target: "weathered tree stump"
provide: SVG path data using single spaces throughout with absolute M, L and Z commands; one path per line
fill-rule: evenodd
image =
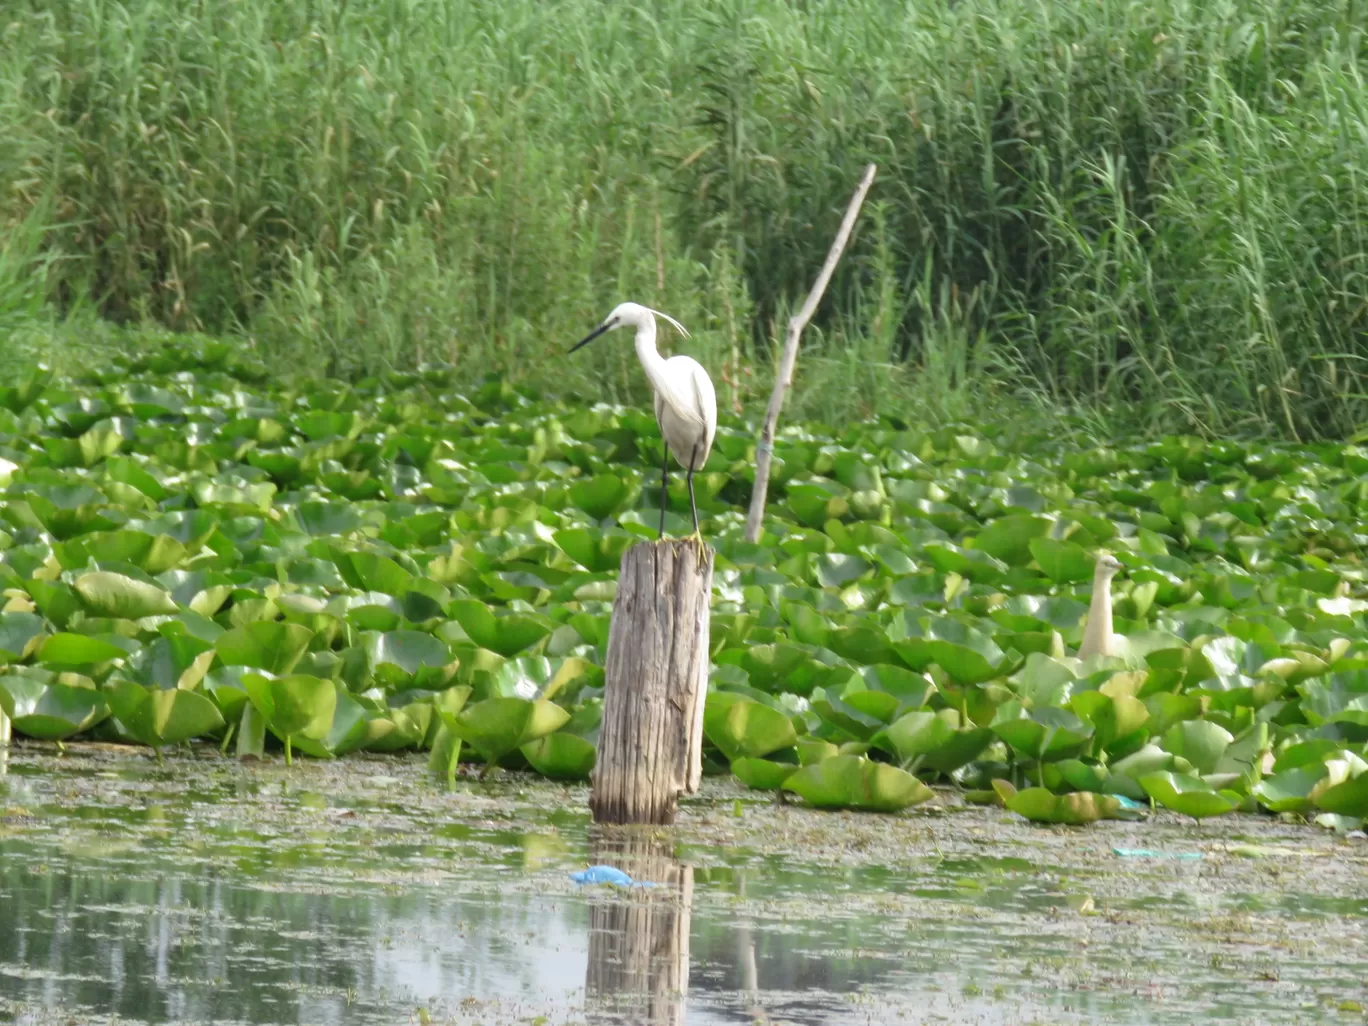
M 679 793 L 697 793 L 702 773 L 703 714 L 708 670 L 710 607 L 714 552 L 687 539 L 638 544 L 624 553 L 613 607 L 605 669 L 604 703 L 590 805 L 595 823 L 669 824 L 674 821 Z
M 692 889 L 692 868 L 674 859 L 671 845 L 637 828 L 609 828 L 590 839 L 594 862 L 619 867 L 635 880 L 648 881 L 658 886 L 605 890 L 591 898 L 586 993 L 591 1001 L 589 1021 L 650 1023 L 654 1026 L 683 1026 L 688 985 Z

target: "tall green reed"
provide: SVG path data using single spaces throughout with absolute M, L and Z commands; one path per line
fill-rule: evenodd
M 110 320 L 238 334 L 279 367 L 345 374 L 435 360 L 617 398 L 642 396 L 628 346 L 607 346 L 568 363 L 553 358 L 616 301 L 630 296 L 668 310 L 698 330 L 690 347 L 748 412 L 764 403 L 768 354 L 820 263 L 861 166 L 873 159 L 881 168 L 871 206 L 813 324 L 793 399 L 800 411 L 835 417 L 890 412 L 1013 392 L 1142 428 L 1343 436 L 1368 416 L 1364 191 L 1368 135 L 1362 76 L 1368 55 L 1354 2 L 969 0 L 948 4 L 648 0 L 632 7 L 579 0 L 349 0 L 74 0 L 12 8 L 0 35 L 0 214 L 24 271 L 0 302 L 16 308 L 38 294 L 61 310 L 92 303 Z

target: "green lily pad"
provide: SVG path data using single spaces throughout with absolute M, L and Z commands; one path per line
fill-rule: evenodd
M 138 619 L 149 616 L 175 614 L 178 608 L 169 593 L 156 585 L 111 572 L 95 571 L 78 577 L 72 586 L 91 615 L 127 619 Z
M 474 691 L 471 687 L 462 685 L 448 688 L 434 695 L 432 699 L 433 708 L 444 724 L 454 731 L 457 719 Z
M 853 755 L 840 755 L 799 769 L 784 781 L 783 789 L 794 792 L 816 808 L 829 809 L 854 809 L 881 812 L 894 812 L 930 799 L 934 793 L 915 777 L 901 769 Z
M 826 724 L 840 735 L 862 742 L 869 741 L 887 723 L 882 717 L 862 710 L 824 689 L 817 689 L 811 695 L 811 708 Z M 876 708 L 872 712 L 889 713 L 886 705 L 882 708 Z
M 897 756 L 906 765 L 944 748 L 954 735 L 954 729 L 946 719 L 929 710 L 920 710 L 907 713 L 891 724 L 872 739 L 873 743 Z
M 147 688 L 125 678 L 106 690 L 109 706 L 124 728 L 137 740 L 156 749 L 166 745 L 175 744 L 208 734 L 226 725 L 217 706 L 207 697 L 199 692 L 177 689 Z
M 189 634 L 178 634 L 157 638 L 132 655 L 129 661 L 129 673 L 140 684 L 167 689 L 173 688 L 192 689 L 199 686 L 216 655 L 212 645 Z
M 452 602 L 449 612 L 475 644 L 504 656 L 513 656 L 533 646 L 552 632 L 552 625 L 538 617 L 515 613 L 497 615 L 485 604 L 473 598 Z
M 398 687 L 407 684 L 424 668 L 437 669 L 451 663 L 451 653 L 447 646 L 432 635 L 417 631 L 395 630 L 387 632 L 364 632 L 361 639 L 372 671 L 381 682 L 388 686 Z
M 1052 523 L 1045 517 L 1028 514 L 1017 514 L 998 518 L 987 525 L 974 539 L 974 548 L 998 559 L 1011 566 L 1023 566 L 1031 560 L 1034 551 L 1032 543 L 1042 538 L 1050 529 Z
M 634 542 L 633 536 L 624 531 L 576 528 L 557 531 L 553 536 L 556 545 L 580 566 L 593 573 L 598 573 L 616 570 L 626 549 Z
M 421 747 L 428 735 L 431 725 L 432 710 L 429 704 L 415 702 L 404 708 L 394 708 L 385 713 L 372 715 L 367 722 L 367 736 L 363 746 L 366 751 L 394 752 Z
M 304 733 L 296 733 L 290 736 L 293 747 L 315 758 L 332 758 L 339 757 L 364 746 L 368 739 L 368 725 L 371 715 L 361 703 L 356 700 L 341 682 L 332 682 L 336 697 L 335 708 L 327 733 L 316 740 Z
M 457 773 L 462 745 L 462 741 L 445 723 L 441 723 L 434 738 L 429 757 L 428 766 L 430 771 L 445 775 L 449 787 L 453 786 Z
M 1164 734 L 1162 745 L 1167 751 L 1187 759 L 1199 774 L 1214 773 L 1227 748 L 1234 739 L 1231 733 L 1219 725 L 1207 720 L 1191 720 L 1175 724 Z
M 731 771 L 736 777 L 749 787 L 756 790 L 777 791 L 800 767 L 795 763 L 780 762 L 754 757 L 744 757 L 732 760 L 730 765 Z
M 520 750 L 529 763 L 538 773 L 549 778 L 564 780 L 588 780 L 596 759 L 596 749 L 594 745 L 582 738 L 562 731 L 558 731 L 520 746 Z
M 63 682 L 62 678 L 76 676 L 48 674 L 44 671 L 31 671 L 33 675 L 11 672 L 0 675 L 0 707 L 10 719 L 14 730 L 26 736 L 45 741 L 63 741 L 93 726 L 110 713 L 104 695 L 87 680 L 80 684 Z
M 1035 537 L 1029 541 L 1030 552 L 1044 574 L 1056 583 L 1082 582 L 1092 578 L 1094 571 L 1094 561 L 1082 546 L 1072 542 L 1057 540 L 1045 537 Z
M 299 736 L 321 742 L 331 731 L 338 701 L 338 690 L 332 682 L 305 674 L 294 674 L 278 677 L 257 673 L 244 673 L 241 679 L 250 700 L 269 730 L 285 743 L 287 762 L 291 760 L 294 737 Z
M 796 747 L 800 765 L 805 766 L 813 764 L 835 756 L 839 754 L 839 747 L 833 743 L 815 738 L 805 737 L 799 739 Z
M 1064 759 L 1050 765 L 1059 773 L 1062 781 L 1070 788 L 1076 791 L 1104 793 L 1110 774 L 1107 767 L 1077 759 Z
M 1058 795 L 1042 787 L 1034 787 L 1019 791 L 1006 800 L 1006 807 L 1033 822 L 1054 823 L 1073 825 L 1083 825 L 1114 816 L 1121 803 L 1113 796 L 1081 791 Z
M 1023 666 L 1013 677 L 1010 683 L 1014 691 L 1028 707 L 1048 705 L 1065 705 L 1073 691 L 1075 676 L 1072 670 L 1059 660 L 1040 652 L 1034 652 L 1028 655 Z
M 841 699 L 848 706 L 879 722 L 886 723 L 891 722 L 901 705 L 897 697 L 881 691 L 868 689 L 862 686 L 858 687 L 848 686 L 842 693 Z M 853 683 L 858 684 L 863 683 L 857 678 Z
M 1368 818 L 1368 771 L 1364 771 L 1349 779 L 1333 785 L 1315 796 L 1315 805 L 1325 812 L 1337 815 L 1361 818 Z
M 127 650 L 107 638 L 63 632 L 46 637 L 36 654 L 39 661 L 50 666 L 65 666 L 86 667 L 125 657 L 129 654 Z
M 394 560 L 376 553 L 363 551 L 347 552 L 333 550 L 333 557 L 339 571 L 346 582 L 364 591 L 377 592 L 401 599 L 416 584 L 414 577 Z
M 595 519 L 601 520 L 610 516 L 626 505 L 634 490 L 620 477 L 610 474 L 601 474 L 589 479 L 580 481 L 572 485 L 569 491 L 571 503 Z
M 921 768 L 934 770 L 946 775 L 953 773 L 977 759 L 992 742 L 994 735 L 988 727 L 954 727 L 950 735 L 943 744 L 926 752 L 922 757 Z M 944 714 L 949 721 L 958 720 L 958 715 L 952 710 L 943 710 L 938 716 Z
M 43 617 L 32 613 L 12 612 L 0 614 L 0 665 L 23 661 L 41 644 L 46 627 Z
M 731 761 L 746 757 L 762 757 L 779 749 L 793 746 L 797 740 L 797 735 L 791 720 L 781 712 L 738 695 L 722 692 L 712 692 L 707 696 L 704 713 L 704 731 L 706 736 Z
M 314 633 L 301 625 L 272 621 L 256 621 L 227 631 L 216 639 L 215 646 L 221 661 L 227 666 L 245 666 L 267 671 L 273 674 L 287 674 L 294 668 L 307 649 Z
M 1241 803 L 1240 796 L 1228 791 L 1217 791 L 1200 778 L 1187 774 L 1168 772 L 1146 774 L 1138 781 L 1148 796 L 1167 808 L 1197 820 L 1234 811 Z
M 1256 784 L 1252 792 L 1261 805 L 1272 812 L 1292 812 L 1305 814 L 1313 811 L 1316 807 L 1310 796 L 1315 786 L 1326 774 L 1325 767 L 1318 765 L 1293 768 L 1263 779 Z
M 999 737 L 1024 757 L 1045 761 L 1053 761 L 1077 756 L 1086 748 L 1093 730 L 1075 715 L 1065 709 L 1049 706 L 1026 710 L 1017 703 L 1011 701 L 1000 708 L 991 728 Z
M 507 697 L 495 697 L 464 707 L 454 722 L 454 731 L 491 765 L 510 752 L 557 731 L 569 718 L 569 712 L 549 701 Z
M 1147 793 L 1140 783 L 1140 779 L 1150 774 L 1170 771 L 1175 768 L 1175 756 L 1150 743 L 1110 765 L 1109 773 L 1103 789 L 1110 793 L 1120 794 L 1137 801 L 1147 799 Z

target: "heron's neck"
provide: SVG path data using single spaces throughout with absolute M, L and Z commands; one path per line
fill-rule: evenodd
M 1110 591 L 1110 579 L 1099 575 L 1094 578 L 1093 589 L 1085 632 L 1079 651 L 1079 658 L 1086 658 L 1093 655 L 1111 655 L 1113 650 L 1113 624 L 1112 603 Z
M 654 318 L 650 317 L 638 326 L 635 337 L 635 348 L 641 364 L 653 386 L 660 388 L 663 381 L 665 360 L 659 354 L 656 345 L 657 330 Z

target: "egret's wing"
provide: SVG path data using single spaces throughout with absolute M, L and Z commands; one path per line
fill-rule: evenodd
M 706 409 L 699 397 L 698 377 L 702 376 L 711 394 L 711 383 L 706 381 L 706 375 L 699 364 L 690 357 L 679 355 L 664 361 L 664 373 L 655 382 L 657 404 L 667 406 L 676 419 L 702 430 L 706 423 Z
M 663 374 L 654 382 L 657 418 L 663 408 L 667 408 L 676 420 L 697 429 L 702 429 L 704 422 L 701 409 L 697 400 L 693 377 L 687 364 L 694 362 L 686 357 L 674 357 L 665 361 Z
M 656 381 L 655 407 L 657 419 L 680 463 L 687 465 L 696 446 L 700 466 L 706 459 L 715 438 L 717 419 L 715 390 L 704 368 L 689 356 L 676 356 L 664 362 L 663 373 Z M 667 409 L 670 415 L 668 424 L 661 412 Z
M 705 439 L 702 452 L 704 460 L 710 451 L 715 437 L 717 425 L 717 406 L 715 390 L 709 376 L 701 365 L 694 363 L 692 376 L 697 406 L 705 427 Z

